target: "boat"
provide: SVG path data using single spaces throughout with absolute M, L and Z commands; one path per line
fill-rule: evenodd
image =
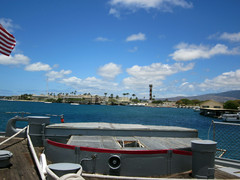
M 137 179 L 150 177 L 152 178 L 167 177 L 172 175 L 191 171 L 196 164 L 193 159 L 192 145 L 195 141 L 197 149 L 199 146 L 198 141 L 205 146 L 210 144 L 211 148 L 202 148 L 208 150 L 208 154 L 210 149 L 215 153 L 216 144 L 209 141 L 202 143 L 198 136 L 198 131 L 195 129 L 170 126 L 159 126 L 135 124 L 122 124 L 98 122 L 61 123 L 51 124 L 49 116 L 27 116 L 25 117 L 15 116 L 8 121 L 5 135 L 8 137 L 12 136 L 25 137 L 27 136 L 32 153 L 42 178 L 52 177 L 56 179 L 65 175 L 81 177 L 82 172 L 89 177 L 112 177 L 112 179 L 123 177 L 135 178 Z M 16 123 L 20 121 L 24 121 L 28 122 L 28 126 L 23 129 L 16 128 Z M 34 147 L 42 147 L 44 150 L 39 159 L 34 151 Z M 207 171 L 206 177 L 210 178 L 214 177 L 214 171 Z M 209 162 L 210 157 L 209 155 L 205 162 Z M 214 154 L 211 160 L 214 161 Z
M 223 121 L 228 122 L 240 122 L 240 112 L 239 112 L 235 114 L 223 114 L 222 117 Z
M 200 108 L 201 107 L 197 106 L 193 108 L 194 112 L 200 112 Z
M 124 176 L 155 177 L 187 171 L 191 169 L 192 154 L 191 149 L 191 141 L 197 139 L 197 131 L 183 128 L 171 127 L 166 127 L 148 126 L 128 124 L 96 123 L 70 123 L 68 124 L 64 124 L 50 125 L 45 128 L 45 153 L 48 159 L 54 163 L 67 162 L 77 162 L 82 165 L 84 171 L 88 173 L 93 173 L 113 175 Z M 59 134 L 59 136 L 54 135 Z
M 70 103 L 70 105 L 79 105 L 79 103 Z

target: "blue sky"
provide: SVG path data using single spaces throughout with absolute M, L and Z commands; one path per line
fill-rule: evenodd
M 1 1 L 0 12 L 0 23 L 15 36 L 17 42 L 14 50 L 9 57 L 0 54 L 0 95 L 18 95 L 26 93 L 37 94 L 46 94 L 47 90 L 54 93 L 69 93 L 76 90 L 78 94 L 88 93 L 102 95 L 106 93 L 120 96 L 124 93 L 136 94 L 139 98 L 148 97 L 149 84 L 153 84 L 153 95 L 158 98 L 164 98 L 182 95 L 188 96 L 227 91 L 240 89 L 240 0 L 213 0 L 209 1 L 197 0 L 91 0 L 21 0 Z

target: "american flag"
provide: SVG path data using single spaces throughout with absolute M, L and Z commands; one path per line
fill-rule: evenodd
M 5 54 L 3 55 L 9 56 L 14 48 L 16 43 L 14 36 L 11 34 L 0 24 L 0 53 Z

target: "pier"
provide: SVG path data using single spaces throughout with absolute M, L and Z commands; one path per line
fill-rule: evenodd
M 220 118 L 222 115 L 227 113 L 228 114 L 237 114 L 235 113 L 239 112 L 239 110 L 231 109 L 213 108 L 201 108 L 200 110 L 200 114 L 206 116 L 212 117 L 215 118 Z

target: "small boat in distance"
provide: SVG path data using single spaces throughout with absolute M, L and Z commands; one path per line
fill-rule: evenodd
M 197 106 L 193 108 L 194 112 L 200 112 L 200 108 L 201 107 Z
M 70 105 L 79 105 L 79 103 L 70 103 Z
M 222 117 L 223 121 L 228 122 L 240 122 L 240 112 L 239 112 L 235 114 L 223 114 Z

